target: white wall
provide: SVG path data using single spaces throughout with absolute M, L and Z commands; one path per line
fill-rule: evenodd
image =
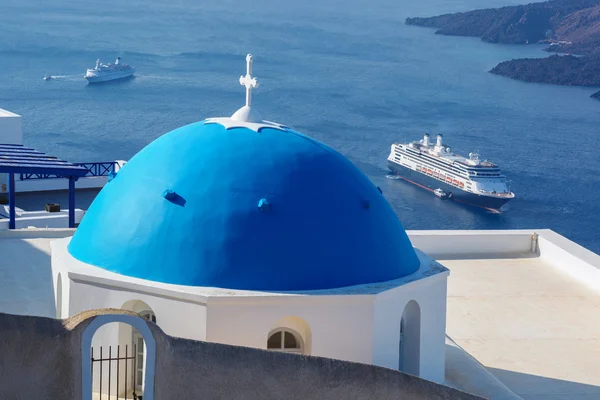
M 262 298 L 233 298 L 227 301 L 209 301 L 207 316 L 207 341 L 219 343 L 224 343 L 266 349 L 268 335 L 271 330 L 277 328 L 276 323 L 287 316 L 299 317 L 308 324 L 312 337 L 310 354 L 320 356 L 370 364 L 372 357 L 372 348 L 373 296 L 335 296 L 305 296 L 300 298 L 279 296 L 267 299 Z
M 445 374 L 445 344 L 446 322 L 447 288 L 447 278 L 432 284 L 429 290 L 423 290 L 420 304 L 422 329 L 421 334 L 421 349 L 420 376 L 439 383 L 443 383 Z
M 535 232 L 531 230 L 435 230 L 413 231 L 415 230 L 406 232 L 414 246 L 430 256 L 441 255 L 460 255 L 464 256 L 468 255 L 485 254 L 516 253 L 531 252 L 531 235 Z
M 269 333 L 278 328 L 291 328 L 302 336 L 306 354 L 381 366 L 398 369 L 398 359 L 400 319 L 405 306 L 411 299 L 417 301 L 421 310 L 420 367 L 419 376 L 442 383 L 444 374 L 444 360 L 446 289 L 447 271 L 406 283 L 400 280 L 399 286 L 377 294 L 285 295 L 245 295 L 233 294 L 229 296 L 204 294 L 199 290 L 181 288 L 176 291 L 148 281 L 127 279 L 121 281 L 117 275 L 77 262 L 66 251 L 67 240 L 52 242 L 52 257 L 54 280 L 59 272 L 63 273 L 62 285 L 63 289 L 63 318 L 89 309 L 108 308 L 123 308 L 128 301 L 137 300 L 146 303 L 156 316 L 158 326 L 171 336 L 266 349 Z M 104 328 L 94 339 L 94 346 L 126 343 L 131 334 L 120 335 L 117 328 Z M 74 272 L 65 272 L 69 268 Z
M 62 318 L 66 318 L 87 310 L 106 308 L 128 309 L 135 312 L 144 311 L 131 306 L 131 301 L 143 302 L 155 313 L 157 325 L 168 335 L 197 340 L 205 340 L 206 307 L 201 304 L 169 298 L 162 296 L 156 296 L 151 293 L 143 293 L 101 286 L 93 282 L 84 282 L 80 280 L 66 279 L 69 275 L 64 264 L 60 259 L 53 257 L 53 277 L 56 290 L 59 273 L 62 281 Z M 125 346 L 128 346 L 130 356 L 132 352 L 132 330 L 130 325 L 119 323 L 110 323 L 98 329 L 92 339 L 92 346 L 95 352 L 94 357 L 99 357 L 99 347 L 103 346 L 104 356 L 108 355 L 109 347 L 112 346 L 113 357 L 117 355 L 117 345 L 121 346 L 121 355 L 125 355 Z M 106 377 L 108 373 L 108 362 L 104 363 L 103 381 L 99 377 L 99 363 L 95 363 L 93 392 L 99 392 L 102 382 L 102 393 L 107 393 L 108 381 Z M 123 393 L 124 385 L 124 362 L 122 362 L 119 374 L 119 393 Z M 111 383 L 113 393 L 117 390 L 116 383 L 116 362 L 113 363 Z M 128 371 L 132 371 L 133 363 L 128 362 Z
M 562 269 L 581 282 L 592 288 L 600 290 L 600 256 L 570 240 L 550 230 L 540 230 L 538 242 L 540 257 L 550 264 Z
M 206 309 L 204 305 L 196 303 L 144 293 L 129 292 L 121 289 L 114 289 L 78 281 L 70 281 L 70 290 L 68 316 L 72 316 L 83 311 L 102 308 L 122 308 L 127 301 L 139 300 L 149 305 L 156 316 L 158 326 L 171 336 L 197 340 L 205 340 L 206 336 L 205 326 L 206 316 Z
M 307 350 L 306 354 L 376 365 L 398 369 L 398 359 L 400 319 L 405 306 L 411 299 L 417 301 L 421 311 L 420 376 L 434 381 L 443 382 L 444 370 L 444 357 L 446 290 L 446 274 L 439 274 L 375 295 L 290 296 L 209 298 L 206 306 L 147 293 L 135 292 L 71 280 L 68 300 L 63 293 L 63 303 L 69 302 L 68 316 L 85 310 L 100 308 L 122 308 L 127 301 L 135 299 L 147 303 L 156 316 L 158 325 L 168 334 L 172 336 L 266 349 L 269 332 L 280 327 L 289 327 L 301 334 Z M 105 327 L 94 336 L 94 346 L 124 344 L 131 335 L 120 335 L 116 327 Z M 293 317 L 288 319 L 299 319 L 306 323 L 307 329 L 283 323 L 287 317 Z M 66 286 L 63 278 L 63 292 Z
M 447 282 L 447 272 L 407 284 L 378 295 L 375 304 L 372 364 L 397 370 L 399 365 L 400 320 L 406 305 L 410 300 L 415 300 L 419 306 L 421 314 L 420 361 L 420 377 L 437 382 L 444 382 L 446 310 Z
M 239 345 L 265 349 L 269 332 L 278 327 L 277 322 L 288 316 L 299 317 L 309 325 L 311 334 L 311 355 L 377 365 L 398 370 L 400 320 L 405 306 L 411 300 L 417 301 L 421 310 L 420 377 L 438 382 L 444 382 L 447 272 L 410 283 L 376 295 L 333 296 L 320 296 L 252 298 L 209 299 L 207 306 L 207 341 Z

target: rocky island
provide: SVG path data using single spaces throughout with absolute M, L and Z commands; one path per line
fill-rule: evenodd
M 536 43 L 548 43 L 547 51 L 566 54 L 534 59 L 519 59 L 502 62 L 489 72 L 523 81 L 567 85 L 590 86 L 600 86 L 600 0 L 553 0 L 540 3 L 481 10 L 422 18 L 407 18 L 406 24 L 436 28 L 436 34 L 446 35 L 479 37 L 486 42 L 519 44 Z M 591 96 L 600 100 L 600 92 Z
M 586 86 L 600 86 L 600 56 L 596 56 L 578 57 L 570 55 L 561 56 L 559 55 L 555 55 L 545 58 L 519 59 L 502 62 L 489 71 L 492 73 L 524 81 L 531 82 L 547 83 L 561 85 Z

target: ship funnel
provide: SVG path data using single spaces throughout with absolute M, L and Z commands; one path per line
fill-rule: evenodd
M 119 57 L 118 56 L 115 62 L 115 65 L 118 65 L 121 58 Z
M 442 140 L 443 136 L 440 134 L 438 134 L 436 138 L 436 146 L 439 148 L 443 147 L 442 146 Z
M 428 147 L 430 145 L 429 138 L 429 134 L 425 133 L 424 136 L 423 141 L 423 145 Z

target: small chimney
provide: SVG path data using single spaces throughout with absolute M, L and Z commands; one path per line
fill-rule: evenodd
M 424 136 L 423 141 L 423 145 L 428 147 L 430 144 L 429 138 L 429 134 L 425 133 Z
M 443 147 L 442 146 L 442 137 L 444 137 L 440 134 L 438 134 L 436 138 L 436 146 L 439 148 Z

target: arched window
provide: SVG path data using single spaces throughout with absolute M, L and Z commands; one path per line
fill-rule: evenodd
M 416 301 L 412 300 L 406 305 L 401 318 L 400 325 L 399 358 L 399 370 L 416 376 L 420 376 L 420 349 L 421 343 L 420 339 L 421 333 L 421 324 L 420 307 Z
M 285 352 L 292 353 L 297 353 L 302 354 L 304 346 L 301 336 L 296 332 L 290 329 L 284 329 L 276 329 L 270 333 L 267 342 L 267 349 L 269 350 Z

